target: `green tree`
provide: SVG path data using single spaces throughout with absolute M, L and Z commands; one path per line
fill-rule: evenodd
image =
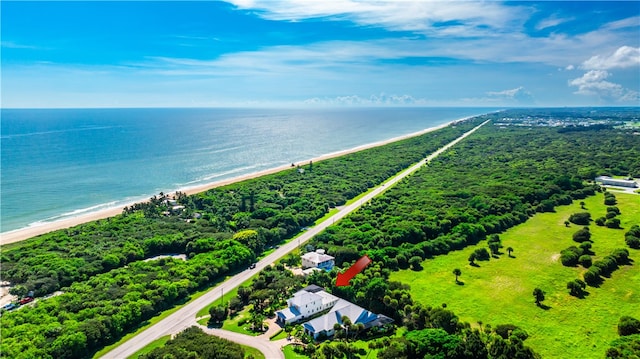
M 588 268 L 592 265 L 592 259 L 590 255 L 587 254 L 581 255 L 578 260 L 578 261 L 583 267 Z
M 624 316 L 620 318 L 618 325 L 618 334 L 622 336 L 626 336 L 636 334 L 640 334 L 640 320 L 629 316 Z
M 492 254 L 495 255 L 499 254 L 499 252 L 500 244 L 495 242 L 491 242 L 487 244 Z
M 511 257 L 512 257 L 512 252 L 515 250 L 511 247 L 507 247 L 508 256 Z
M 591 216 L 589 212 L 580 212 L 578 213 L 574 213 L 570 215 L 569 220 L 572 223 L 579 225 L 589 225 L 589 224 L 591 220 Z
M 584 295 L 584 290 L 586 287 L 586 283 L 580 279 L 576 279 L 567 283 L 567 289 L 569 289 L 570 293 L 570 295 L 578 297 L 580 297 Z
M 458 278 L 462 273 L 460 269 L 459 268 L 455 268 L 453 271 L 454 276 L 455 274 L 455 280 L 457 284 L 458 282 Z
M 580 243 L 585 242 L 590 240 L 591 236 L 591 234 L 588 228 L 589 227 L 584 227 L 574 233 L 573 238 L 573 240 Z
M 535 288 L 533 292 L 533 297 L 534 295 L 536 305 L 540 306 L 542 301 L 544 301 L 545 297 L 545 293 L 542 289 L 538 288 Z
M 418 270 L 422 268 L 421 267 L 422 258 L 418 256 L 414 256 L 409 259 L 409 264 L 410 264 L 412 269 L 414 270 Z
M 468 260 L 470 265 L 474 266 L 475 264 L 476 256 L 475 252 L 472 252 L 469 256 Z
M 211 306 L 209 309 L 210 319 L 210 323 L 219 323 L 225 320 L 227 316 L 228 312 L 227 308 L 224 306 Z

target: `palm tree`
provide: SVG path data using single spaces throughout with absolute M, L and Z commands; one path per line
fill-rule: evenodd
M 458 283 L 458 278 L 461 274 L 461 270 L 457 268 L 453 270 L 453 274 L 454 274 L 456 278 L 455 279 L 456 283 Z
M 509 247 L 507 248 L 508 256 L 511 257 L 511 253 L 513 252 L 513 248 L 511 247 Z

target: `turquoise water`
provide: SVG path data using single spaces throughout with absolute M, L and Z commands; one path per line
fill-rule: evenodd
M 281 110 L 277 109 L 79 109 L 29 110 L 1 109 L 1 152 L 0 231 L 5 232 L 41 223 L 59 220 L 146 199 L 157 193 L 187 188 L 308 159 L 418 131 L 468 116 L 493 111 L 486 108 L 374 108 L 366 109 Z

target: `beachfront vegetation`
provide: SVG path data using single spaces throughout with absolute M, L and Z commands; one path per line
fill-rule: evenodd
M 2 253 L 3 275 L 14 283 L 46 294 L 61 287 L 65 294 L 4 315 L 1 352 L 27 356 L 82 357 L 116 339 L 159 311 L 186 300 L 193 290 L 211 285 L 222 276 L 249 263 L 265 248 L 293 235 L 329 210 L 380 182 L 444 144 L 484 119 L 500 120 L 505 114 L 492 114 L 427 135 L 332 160 L 324 161 L 257 179 L 246 181 L 192 196 L 177 195 L 177 203 L 185 208 L 174 209 L 164 194 L 147 203 L 127 208 L 121 216 L 60 231 L 12 246 Z M 441 329 L 458 340 L 433 333 L 434 343 L 459 343 L 459 347 L 480 340 L 477 350 L 491 358 L 519 353 L 524 358 L 536 356 L 523 342 L 527 336 L 518 331 L 505 338 L 489 328 L 477 333 L 448 309 L 421 301 L 407 284 L 389 281 L 390 271 L 412 267 L 412 273 L 423 269 L 419 261 L 473 245 L 483 247 L 465 254 L 463 261 L 446 266 L 449 287 L 465 288 L 472 272 L 465 268 L 465 285 L 452 284 L 451 268 L 460 268 L 468 261 L 477 265 L 501 256 L 501 237 L 488 247 L 483 240 L 528 220 L 535 213 L 550 212 L 561 206 L 592 196 L 601 189 L 588 181 L 599 174 L 640 174 L 640 137 L 605 127 L 580 130 L 534 127 L 497 126 L 489 124 L 383 194 L 315 238 L 312 244 L 336 255 L 337 266 L 346 267 L 365 253 L 375 262 L 346 287 L 334 287 L 336 272 L 312 274 L 308 280 L 376 313 L 386 314 L 410 330 Z M 386 357 L 410 357 L 415 349 L 430 355 L 429 348 L 412 348 L 400 340 L 384 350 Z M 186 253 L 189 260 L 167 259 L 141 263 L 140 259 L 164 253 Z M 535 282 L 527 291 L 529 307 L 542 311 L 532 303 L 531 293 L 536 286 L 548 292 L 547 288 Z M 210 273 L 191 265 L 206 261 L 213 263 Z M 509 243 L 518 258 L 525 256 L 520 246 Z M 254 305 L 270 304 L 256 293 Z M 478 290 L 486 296 L 493 287 Z M 547 239 L 539 236 L 532 241 L 542 243 Z M 25 345 L 23 335 L 29 335 L 30 344 Z
M 230 273 L 248 265 L 267 248 L 289 238 L 324 215 L 332 207 L 342 205 L 347 200 L 376 185 L 477 125 L 482 119 L 475 119 L 417 137 L 341 157 L 302 166 L 271 175 L 218 188 L 193 196 L 178 193 L 175 199 L 163 193 L 144 203 L 125 208 L 122 215 L 81 225 L 3 247 L 1 255 L 3 278 L 19 288 L 35 291 L 36 297 L 62 290 L 63 294 L 2 315 L 0 352 L 12 357 L 44 357 L 71 358 L 91 356 L 93 352 L 117 340 L 160 312 L 188 300 L 191 293 L 213 285 Z M 141 260 L 158 255 L 184 253 L 188 259 L 166 258 L 148 261 Z

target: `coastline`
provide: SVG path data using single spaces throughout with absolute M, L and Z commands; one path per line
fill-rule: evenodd
M 68 228 L 89 222 L 115 216 L 122 213 L 122 208 L 141 202 L 138 201 L 116 207 L 88 213 L 74 217 L 50 222 L 45 222 L 39 225 L 27 227 L 0 233 L 0 246 L 21 241 L 57 230 Z M 419 131 L 385 140 L 367 144 L 344 150 L 334 152 L 295 163 L 305 164 L 311 161 L 315 162 L 337 157 L 367 149 L 377 147 L 402 140 L 422 135 L 477 116 L 479 115 L 472 115 L 460 119 L 447 122 L 438 126 L 427 128 Z M 191 195 L 209 190 L 210 189 L 262 176 L 279 172 L 291 168 L 290 163 L 272 168 L 200 185 L 167 191 L 164 193 L 174 193 L 178 191 Z

